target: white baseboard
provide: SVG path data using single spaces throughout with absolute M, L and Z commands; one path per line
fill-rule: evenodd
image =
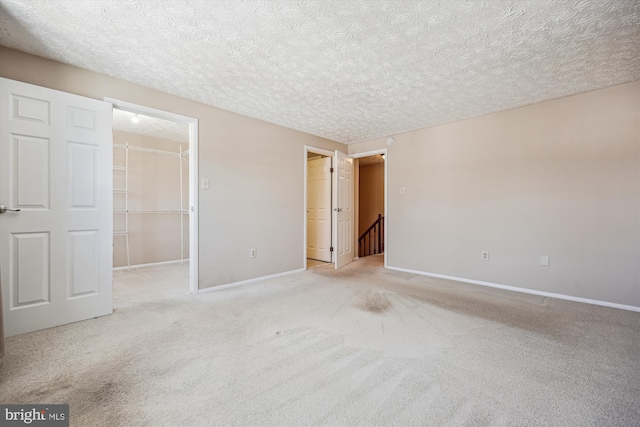
M 284 272 L 255 278 L 242 281 L 234 282 L 222 285 L 210 287 L 198 290 L 198 294 L 208 293 L 231 288 L 252 283 L 258 282 L 289 275 L 301 272 L 306 271 L 305 267 L 300 269 L 292 270 Z
M 151 263 L 143 264 L 131 265 L 129 268 L 128 266 L 114 267 L 113 270 L 114 271 L 131 269 L 147 267 L 165 265 L 179 263 L 183 262 L 185 263 L 189 263 L 189 259 L 186 259 L 182 261 L 180 260 L 175 260 L 160 262 Z
M 495 283 L 476 280 L 450 276 L 403 268 L 387 266 L 387 269 L 426 276 L 439 278 L 468 283 L 495 288 L 547 297 L 572 301 L 608 307 L 637 312 L 640 312 L 640 307 L 589 299 L 561 294 L 547 292 L 511 286 L 497 284 Z

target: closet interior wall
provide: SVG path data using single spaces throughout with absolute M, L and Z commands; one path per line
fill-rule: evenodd
M 183 260 L 187 262 L 189 258 L 189 217 L 188 213 L 189 193 L 189 166 L 186 155 L 182 159 L 177 153 L 187 151 L 189 147 L 185 143 L 121 131 L 113 131 L 114 154 L 114 190 L 127 188 L 127 193 L 114 191 L 114 231 L 127 229 L 127 236 L 114 234 L 114 268 L 128 266 L 127 251 L 127 237 L 129 248 L 129 261 L 131 266 Z M 121 148 L 127 146 L 173 153 L 150 152 Z M 120 167 L 125 165 L 128 150 L 128 164 L 126 172 Z M 128 215 L 123 214 L 128 208 Z M 182 180 L 179 178 L 182 169 Z M 125 207 L 125 196 L 128 202 Z M 124 223 L 128 217 L 128 224 Z

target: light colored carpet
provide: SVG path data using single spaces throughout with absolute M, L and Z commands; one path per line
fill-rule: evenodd
M 325 262 L 313 259 L 307 258 L 307 269 L 316 268 L 316 267 L 325 266 L 329 265 L 330 263 Z
M 157 267 L 116 273 L 114 315 L 7 339 L 7 355 L 0 363 L 0 401 L 8 403 L 70 403 L 72 426 L 335 425 L 496 425 L 631 426 L 640 424 L 640 314 L 510 292 L 384 270 L 381 257 L 370 256 L 339 270 L 321 267 L 289 276 L 199 296 L 187 295 L 187 267 Z

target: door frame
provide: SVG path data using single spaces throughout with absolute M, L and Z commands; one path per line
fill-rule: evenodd
M 303 234 L 303 266 L 306 271 L 307 269 L 307 184 L 308 174 L 307 167 L 308 153 L 318 154 L 327 156 L 333 159 L 335 156 L 335 152 L 330 150 L 323 149 L 307 145 L 304 146 L 304 183 L 303 200 L 304 198 L 303 207 L 303 223 L 304 227 Z M 333 233 L 334 229 L 333 218 L 333 212 L 331 212 L 331 234 L 332 232 L 331 241 L 333 247 Z M 332 179 L 331 181 L 332 195 L 335 191 L 334 180 Z M 331 263 L 335 264 L 335 257 L 333 252 L 331 252 Z M 332 159 L 332 167 L 335 167 L 334 162 Z M 333 207 L 333 200 L 332 202 L 332 209 Z
M 194 295 L 198 293 L 198 234 L 198 152 L 198 119 L 191 117 L 154 108 L 121 100 L 108 97 L 104 97 L 104 101 L 111 103 L 114 108 L 176 122 L 188 124 L 189 128 L 189 152 L 188 156 L 189 162 L 189 207 L 190 211 L 189 220 L 189 292 Z
M 356 159 L 377 155 L 384 154 L 384 206 L 384 219 L 385 217 L 384 226 L 384 268 L 387 268 L 388 264 L 388 251 L 389 247 L 388 243 L 388 218 L 387 213 L 388 202 L 387 204 L 388 196 L 388 154 L 388 150 L 386 148 L 349 155 L 349 157 Z M 359 210 L 360 195 L 358 191 L 357 205 Z M 358 164 L 358 184 L 359 186 L 360 175 L 359 171 L 360 165 Z M 359 238 L 358 233 L 355 233 L 354 240 Z

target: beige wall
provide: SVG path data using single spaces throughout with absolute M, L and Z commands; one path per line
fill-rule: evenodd
M 304 144 L 326 149 L 346 151 L 345 145 L 219 109 L 113 78 L 5 48 L 0 46 L 0 76 L 97 99 L 110 97 L 197 118 L 199 122 L 199 179 L 210 178 L 211 190 L 199 190 L 199 288 L 205 288 L 301 268 L 303 268 Z M 249 248 L 258 248 L 257 259 L 249 259 Z
M 367 165 L 360 165 L 359 170 L 359 187 L 358 236 L 360 236 L 373 222 L 377 220 L 379 214 L 384 216 L 384 163 L 376 163 Z
M 388 151 L 388 228 L 387 257 L 390 266 L 640 307 L 640 81 L 467 120 L 398 135 Z M 386 147 L 385 138 L 349 146 L 350 154 Z M 539 266 L 541 255 L 550 255 L 550 267 Z M 490 262 L 480 260 L 482 250 L 490 250 Z M 398 194 L 401 186 L 406 186 L 406 195 Z
M 183 165 L 183 174 L 182 187 L 183 201 L 182 210 L 188 210 L 188 163 L 177 156 L 129 150 L 129 190 L 128 199 L 130 211 L 169 210 L 176 211 L 180 210 L 180 161 Z M 178 260 L 181 256 L 180 213 L 129 213 L 129 252 L 131 265 L 135 265 Z M 179 153 L 181 144 L 174 141 L 120 131 L 113 131 L 113 144 L 135 146 Z M 117 235 L 114 239 L 114 268 L 127 265 L 125 238 Z M 184 238 L 184 257 L 189 258 L 189 241 L 188 226 L 189 218 L 188 214 L 183 216 Z M 114 148 L 114 166 L 125 166 L 125 150 L 121 148 Z M 114 188 L 124 188 L 125 171 L 114 170 Z M 114 229 L 120 230 L 124 229 L 125 214 L 121 213 L 114 213 Z M 125 198 L 123 193 L 114 193 L 114 209 L 123 210 Z M 188 144 L 182 144 L 182 150 L 188 150 Z

